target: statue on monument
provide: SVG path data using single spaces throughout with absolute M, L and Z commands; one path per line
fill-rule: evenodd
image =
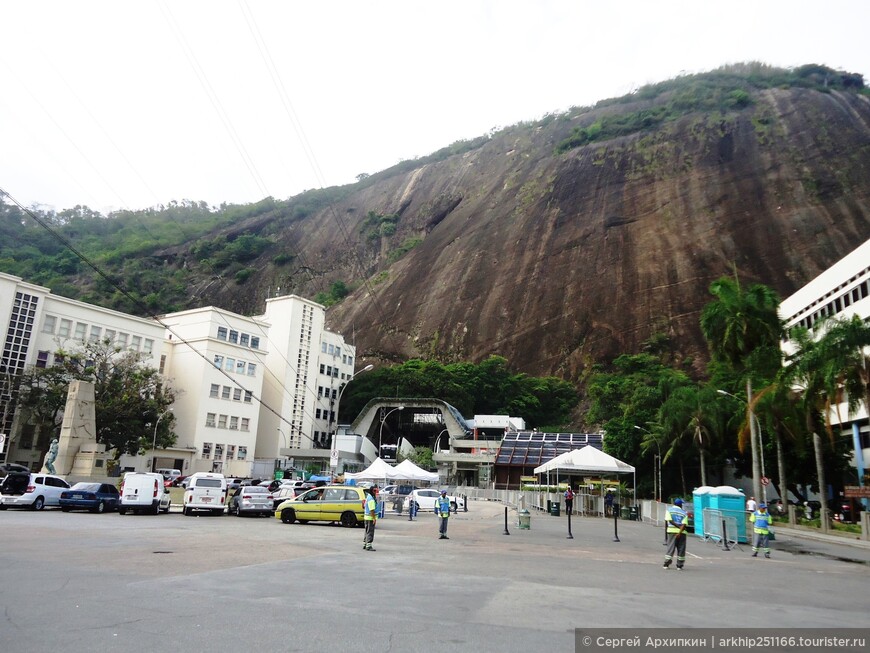
M 45 456 L 44 462 L 44 466 L 48 473 L 53 474 L 57 473 L 53 464 L 58 455 L 58 438 L 53 438 L 50 444 L 50 447 Z

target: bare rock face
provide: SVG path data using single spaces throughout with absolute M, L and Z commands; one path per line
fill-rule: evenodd
M 750 106 L 730 112 L 692 113 L 649 130 L 556 153 L 556 147 L 577 126 L 587 125 L 612 107 L 504 130 L 474 149 L 364 184 L 324 210 L 288 225 L 281 238 L 302 258 L 309 276 L 266 273 L 259 277 L 260 289 L 248 298 L 226 298 L 231 308 L 257 310 L 267 286 L 310 296 L 339 280 L 355 291 L 328 312 L 328 326 L 356 343 L 360 360 L 387 362 L 422 356 L 444 360 L 480 360 L 493 353 L 507 357 L 512 367 L 534 374 L 553 374 L 573 381 L 580 378 L 586 365 L 636 350 L 653 334 L 664 333 L 682 354 L 707 358 L 698 323 L 710 281 L 737 272 L 741 281 L 765 283 L 786 296 L 870 237 L 870 98 L 858 94 L 797 89 L 755 91 Z

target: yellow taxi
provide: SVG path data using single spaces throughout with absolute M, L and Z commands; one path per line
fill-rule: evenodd
M 312 521 L 324 521 L 339 522 L 342 526 L 351 527 L 362 524 L 364 517 L 363 503 L 365 495 L 364 490 L 358 486 L 328 485 L 311 489 L 278 505 L 275 511 L 275 517 L 284 523 L 291 524 L 297 521 L 302 524 Z

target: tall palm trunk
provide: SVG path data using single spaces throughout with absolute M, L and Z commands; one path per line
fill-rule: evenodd
M 680 460 L 680 472 L 682 488 L 682 496 L 687 496 L 687 487 L 685 477 L 684 469 L 684 465 L 682 460 Z
M 822 532 L 828 532 L 828 518 L 827 489 L 824 472 L 824 467 L 822 443 L 822 439 L 818 434 L 816 428 L 813 431 L 813 442 L 815 454 L 821 507 L 820 511 L 821 522 L 820 520 Z
M 750 429 L 750 439 L 752 470 L 752 474 L 753 496 L 760 500 L 762 496 L 760 461 L 759 455 L 757 426 L 752 408 L 753 402 L 753 396 L 751 379 L 748 376 L 746 380 L 747 404 L 747 410 Z
M 787 493 L 787 485 L 783 447 L 779 427 L 774 430 L 777 453 L 778 478 L 779 482 L 779 490 L 780 498 L 785 506 L 788 506 Z
M 703 446 L 699 451 L 700 462 L 701 480 L 701 486 L 707 486 L 707 481 L 705 459 L 705 452 Z

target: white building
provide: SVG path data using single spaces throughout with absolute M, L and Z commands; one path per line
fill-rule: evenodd
M 0 272 L 0 325 L 5 325 L 5 340 L 0 364 L 1 384 L 7 379 L 6 372 L 18 373 L 32 366 L 44 368 L 53 364 L 55 354 L 60 350 L 70 351 L 88 342 L 96 342 L 108 338 L 123 348 L 141 352 L 145 364 L 157 368 L 163 349 L 163 328 L 153 320 L 140 318 L 51 294 L 50 289 L 25 282 L 17 277 Z M 0 434 L 4 434 L 4 446 L 0 451 L 0 460 L 22 464 L 29 467 L 40 466 L 43 455 L 48 448 L 52 433 L 36 433 L 30 425 L 15 423 L 15 406 L 7 392 L 0 395 Z
M 238 476 L 248 476 L 257 444 L 260 407 L 259 403 L 265 370 L 266 351 L 262 348 L 268 341 L 268 328 L 255 320 L 213 307 L 206 307 L 166 315 L 159 318 L 165 326 L 165 355 L 162 372 L 176 390 L 174 430 L 178 438 L 174 449 L 158 452 L 157 467 L 180 468 L 185 475 L 200 471 L 217 472 Z
M 867 241 L 782 302 L 779 311 L 787 329 L 798 325 L 811 330 L 822 319 L 832 316 L 850 317 L 856 314 L 865 320 L 870 319 L 870 241 Z M 870 430 L 867 407 L 863 402 L 857 412 L 850 416 L 845 403 L 831 414 L 832 423 L 841 427 L 841 432 L 846 436 L 851 435 L 854 447 L 853 465 L 857 468 L 859 480 L 865 473 L 865 462 L 870 456 Z M 785 343 L 783 349 L 788 353 L 794 350 L 792 343 Z
M 331 435 L 337 428 L 337 401 L 341 386 L 352 378 L 355 364 L 355 347 L 347 344 L 342 336 L 325 330 L 325 309 L 322 305 L 294 295 L 267 299 L 265 314 L 256 317 L 269 329 L 270 345 L 265 360 L 268 372 L 264 379 L 256 458 L 270 458 L 282 454 L 296 458 L 300 456 L 317 459 L 312 450 L 326 453 L 327 462 Z
M 49 289 L 24 282 L 20 278 L 0 273 L 0 324 L 5 324 L 7 335 L 0 371 L 20 372 L 30 366 L 48 367 L 58 349 L 71 349 L 83 343 L 109 338 L 121 346 L 143 352 L 145 364 L 157 368 L 177 393 L 174 408 L 176 445 L 151 455 L 120 457 L 121 469 L 180 468 L 185 475 L 198 471 L 220 471 L 228 475 L 249 476 L 255 459 L 274 462 L 289 458 L 318 461 L 327 469 L 331 435 L 337 427 L 337 402 L 342 385 L 353 377 L 356 349 L 346 343 L 341 335 L 325 330 L 325 307 L 295 295 L 268 299 L 265 314 L 248 318 L 212 306 L 164 315 L 157 319 L 144 319 L 53 295 Z M 3 438 L 0 461 L 17 462 L 38 469 L 53 433 L 34 436 L 32 427 L 14 424 L 14 401 L 4 401 L 5 393 L 0 393 L 0 434 L 22 434 Z

